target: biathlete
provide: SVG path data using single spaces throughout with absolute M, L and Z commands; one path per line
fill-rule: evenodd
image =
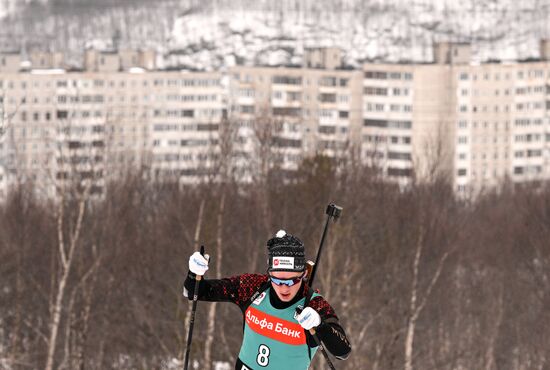
M 244 316 L 244 331 L 243 340 L 235 367 L 236 370 L 256 370 L 260 369 L 287 370 L 307 370 L 317 350 L 317 345 L 309 330 L 314 328 L 318 338 L 329 352 L 338 359 L 346 359 L 351 351 L 351 346 L 334 310 L 325 299 L 306 284 L 307 274 L 304 245 L 301 240 L 281 230 L 276 236 L 267 242 L 268 260 L 267 274 L 246 274 L 220 279 L 202 279 L 199 284 L 198 300 L 216 302 L 233 302 L 239 306 Z M 189 272 L 184 284 L 184 296 L 192 299 L 197 275 L 204 275 L 208 269 L 208 256 L 195 252 L 189 259 Z

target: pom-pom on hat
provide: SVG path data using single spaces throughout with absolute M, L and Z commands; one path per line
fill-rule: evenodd
M 305 250 L 303 242 L 298 238 L 286 233 L 284 230 L 280 230 L 274 238 L 269 239 L 267 243 L 268 253 L 268 271 L 293 271 L 300 272 L 305 270 Z

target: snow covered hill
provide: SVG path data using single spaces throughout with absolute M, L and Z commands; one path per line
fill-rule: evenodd
M 135 0 L 0 0 L 0 46 L 5 49 L 34 48 L 67 51 L 77 65 L 83 48 L 92 45 L 99 47 L 111 46 L 115 33 L 121 47 L 142 48 L 154 48 L 162 54 L 164 66 L 183 66 L 200 69 L 215 69 L 236 64 L 277 65 L 300 64 L 304 48 L 335 45 L 343 48 L 347 65 L 356 66 L 366 60 L 405 61 L 430 61 L 432 42 L 448 40 L 473 42 L 474 58 L 480 61 L 491 59 L 524 59 L 538 56 L 538 39 L 550 37 L 550 0 L 466 0 L 458 2 L 453 0 L 335 0 L 322 2 L 314 0 L 202 0 L 159 0 L 153 1 Z

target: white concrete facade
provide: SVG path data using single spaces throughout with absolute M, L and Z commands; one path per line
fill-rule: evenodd
M 365 64 L 361 70 L 307 68 L 235 67 L 223 72 L 158 71 L 129 67 L 135 63 L 152 66 L 154 55 L 127 51 L 120 53 L 87 53 L 90 70 L 75 72 L 53 69 L 19 70 L 17 55 L 6 55 L 6 69 L 0 69 L 0 105 L 2 116 L 2 135 L 0 141 L 0 162 L 8 176 L 28 178 L 46 186 L 44 192 L 50 195 L 56 192 L 56 186 L 74 178 L 93 181 L 94 190 L 100 193 L 109 176 L 131 168 L 141 168 L 157 178 L 172 177 L 186 183 L 218 178 L 222 163 L 230 164 L 242 181 L 250 181 L 255 174 L 265 170 L 266 157 L 283 171 L 294 171 L 302 160 L 317 153 L 342 160 L 357 149 L 363 162 L 376 165 L 383 176 L 402 185 L 439 175 L 450 177 L 457 192 L 467 194 L 498 185 L 508 178 L 517 183 L 550 179 L 550 63 L 546 60 L 527 62 L 472 64 L 467 61 L 470 54 L 467 44 L 443 44 L 434 49 L 435 61 L 430 64 Z M 548 42 L 541 42 L 542 56 L 548 48 Z
M 423 65 L 369 64 L 365 65 L 362 153 L 364 160 L 378 164 L 388 178 L 405 184 L 410 180 L 409 175 L 413 173 L 420 179 L 429 177 L 434 171 L 450 176 L 457 192 L 465 194 L 475 193 L 501 184 L 507 179 L 517 182 L 550 180 L 550 63 L 546 61 L 528 62 L 473 64 L 433 64 Z M 395 170 L 411 168 L 411 172 Z M 411 76 L 403 81 L 400 76 Z
M 361 75 L 359 71 L 330 70 L 294 68 L 235 67 L 230 70 L 230 103 L 232 115 L 240 121 L 242 127 L 239 141 L 243 144 L 244 158 L 258 159 L 258 155 L 253 155 L 253 143 L 263 145 L 257 141 L 267 134 L 266 130 L 271 130 L 271 135 L 276 136 L 273 143 L 277 158 L 277 165 L 284 170 L 295 170 L 304 158 L 319 153 L 335 158 L 343 157 L 359 144 L 358 140 L 361 123 Z
M 101 193 L 108 174 L 117 174 L 129 168 L 143 168 L 158 176 L 171 175 L 193 177 L 212 164 L 219 125 L 225 113 L 225 90 L 220 86 L 220 73 L 207 73 L 153 72 L 149 73 L 107 72 L 58 73 L 28 73 L 0 74 L 0 97 L 4 114 L 5 131 L 0 146 L 0 160 L 11 173 L 30 178 L 41 184 L 51 184 L 47 191 L 50 195 L 55 190 L 55 186 L 74 178 L 75 173 L 80 180 L 91 179 L 94 183 L 93 190 Z

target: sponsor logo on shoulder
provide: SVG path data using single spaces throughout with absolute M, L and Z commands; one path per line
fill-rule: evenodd
M 274 257 L 273 260 L 273 267 L 275 267 L 279 269 L 294 269 L 294 257 Z
M 253 302 L 254 305 L 259 305 L 263 300 L 266 296 L 266 292 L 265 291 L 261 293 Z

